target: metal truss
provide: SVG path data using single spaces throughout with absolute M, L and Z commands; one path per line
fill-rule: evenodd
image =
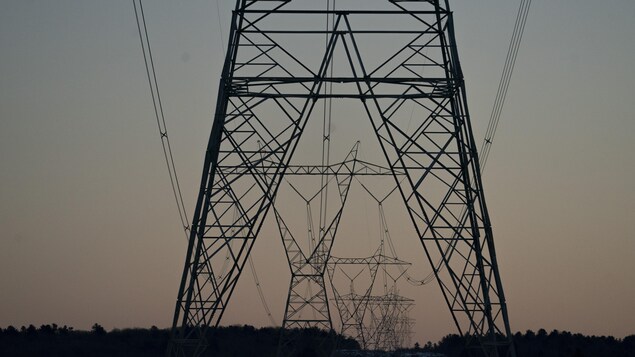
M 291 279 L 287 299 L 278 351 L 279 356 L 296 356 L 294 334 L 286 334 L 283 329 L 297 329 L 316 328 L 329 331 L 333 329 L 325 277 L 325 273 L 349 191 L 353 176 L 358 172 L 382 172 L 379 166 L 365 163 L 366 169 L 357 169 L 357 155 L 360 147 L 357 141 L 343 161 L 337 164 L 317 167 L 307 167 L 287 173 L 285 179 L 293 192 L 301 198 L 305 205 L 307 226 L 306 231 L 308 239 L 308 251 L 302 249 L 301 244 L 283 218 L 281 213 L 274 204 L 273 209 L 280 236 L 284 247 L 291 275 Z M 296 187 L 299 183 L 290 180 L 299 176 L 320 176 L 320 187 L 309 196 L 305 195 Z M 330 186 L 336 186 L 339 200 L 333 213 L 326 206 L 326 195 Z M 318 230 L 315 229 L 313 208 L 319 204 L 319 215 Z
M 232 17 L 227 54 L 221 77 L 213 125 L 208 143 L 182 278 L 178 293 L 168 354 L 175 356 L 196 356 L 204 352 L 206 328 L 219 324 L 266 216 L 272 206 L 284 175 L 292 170 L 290 164 L 303 132 L 317 105 L 326 100 L 346 100 L 361 107 L 376 137 L 388 168 L 395 178 L 401 196 L 430 264 L 435 268 L 439 261 L 444 269 L 434 269 L 435 276 L 459 333 L 472 337 L 467 348 L 476 355 L 495 356 L 514 356 L 506 305 L 497 265 L 491 226 L 484 197 L 477 153 L 466 102 L 465 87 L 457 53 L 452 17 L 447 0 L 389 0 L 370 3 L 344 1 L 344 9 L 321 10 L 313 0 L 237 0 Z M 330 17 L 332 27 L 311 27 L 315 20 Z M 381 52 L 379 38 L 401 47 Z M 337 56 L 345 61 L 334 72 L 331 65 Z M 308 263 L 306 269 L 316 269 Z
M 375 350 L 390 351 L 408 345 L 411 333 L 411 327 L 414 321 L 409 317 L 409 313 L 412 309 L 414 305 L 414 300 L 398 295 L 395 288 L 386 294 L 378 296 L 369 296 L 367 306 L 370 323 L 367 328 L 368 340 L 365 348 L 369 350 Z
M 411 264 L 395 257 L 387 256 L 384 251 L 386 242 L 391 243 L 389 230 L 383 204 L 396 190 L 396 186 L 381 198 L 377 197 L 358 177 L 357 180 L 363 188 L 377 203 L 380 219 L 379 225 L 380 243 L 378 248 L 373 256 L 366 258 L 341 258 L 331 257 L 328 266 L 329 277 L 342 325 L 341 333 L 356 339 L 365 350 L 378 350 L 389 351 L 404 347 L 409 343 L 409 338 L 413 321 L 408 314 L 414 305 L 415 301 L 395 294 L 398 290 L 397 283 L 405 274 Z M 348 283 L 349 292 L 343 295 L 335 282 L 336 278 L 336 272 L 345 276 Z M 364 278 L 364 270 L 368 272 L 366 289 L 360 295 L 355 288 L 357 281 Z M 383 295 L 371 295 L 378 290 L 382 290 Z M 380 281 L 376 278 L 381 275 Z
M 331 257 L 328 263 L 328 274 L 341 323 L 341 334 L 351 337 L 358 341 L 363 349 L 374 349 L 378 346 L 385 346 L 377 340 L 384 338 L 376 333 L 377 329 L 371 327 L 377 325 L 377 320 L 369 317 L 377 311 L 372 305 L 376 298 L 371 298 L 371 294 L 375 286 L 377 276 L 380 271 L 387 275 L 387 268 L 391 266 L 409 266 L 410 263 L 383 254 L 383 245 L 382 243 L 373 256 L 362 258 L 347 258 Z M 342 294 L 336 283 L 336 274 L 346 276 L 348 293 Z M 366 283 L 360 293 L 356 292 L 355 281 L 366 277 Z M 390 334 L 401 333 L 401 330 L 393 330 Z M 391 346 L 390 351 L 404 345 Z
M 292 185 L 293 190 L 304 200 L 307 212 L 308 232 L 310 245 L 310 252 L 305 253 L 279 212 L 274 205 L 274 213 L 291 272 L 291 280 L 283 324 L 283 328 L 308 328 L 315 327 L 328 330 L 332 330 L 332 325 L 325 282 L 324 278 L 326 267 L 344 208 L 355 169 L 359 143 L 357 142 L 343 162 L 323 171 L 327 173 L 333 172 L 333 177 L 338 190 L 340 201 L 334 216 L 330 219 L 319 223 L 318 236 L 316 240 L 311 204 L 318 199 L 327 188 L 331 180 L 327 179 L 317 192 L 310 197 L 305 197 Z

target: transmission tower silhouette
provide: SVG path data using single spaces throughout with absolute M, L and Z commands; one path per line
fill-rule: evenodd
M 393 267 L 411 265 L 406 262 L 384 254 L 383 243 L 371 257 L 353 258 L 330 257 L 327 267 L 335 302 L 341 321 L 341 333 L 358 341 L 363 349 L 391 351 L 401 347 L 405 347 L 410 333 L 411 321 L 408 314 L 413 305 L 413 300 L 398 296 L 396 282 L 403 274 L 397 270 L 391 275 L 388 270 Z M 344 274 L 348 292 L 343 293 L 341 287 L 336 286 L 335 279 L 337 274 Z M 376 285 L 378 275 L 382 275 L 384 288 L 381 295 L 371 295 Z M 367 278 L 359 291 L 359 278 L 365 278 L 365 274 Z
M 353 176 L 367 172 L 392 176 L 408 216 L 436 280 L 459 333 L 467 337 L 467 351 L 476 356 L 515 356 L 505 299 L 497 263 L 490 220 L 484 196 L 477 152 L 466 101 L 465 86 L 457 52 L 452 15 L 447 0 L 380 0 L 368 1 L 338 0 L 338 7 L 329 4 L 325 9 L 313 0 L 237 0 L 232 16 L 227 51 L 221 77 L 212 129 L 207 146 L 199 194 L 194 212 L 181 283 L 179 287 L 168 356 L 199 356 L 205 351 L 207 328 L 219 325 L 268 213 L 273 210 L 292 274 L 284 321 L 285 327 L 314 327 L 332 329 L 325 278 L 331 250 Z M 319 176 L 321 181 L 336 184 L 340 199 L 333 215 L 323 211 L 328 204 L 320 204 L 320 220 L 315 242 L 306 253 L 299 247 L 275 202 L 284 179 L 299 174 Z M 330 165 L 331 114 L 335 101 L 357 106 L 373 137 L 382 164 L 366 163 L 359 166 L 357 143 L 340 164 Z M 320 165 L 297 165 L 292 163 L 306 128 L 323 115 L 322 158 Z M 384 306 L 408 310 L 412 302 L 394 292 L 390 295 L 366 298 L 382 321 Z M 391 314 L 402 329 L 409 323 L 403 313 Z M 302 309 L 309 309 L 316 318 L 300 318 Z M 344 113 L 333 120 L 344 121 L 351 119 Z
M 321 198 L 320 203 L 324 201 L 324 192 L 328 186 L 328 180 L 321 180 L 320 190 L 309 198 L 300 194 L 299 190 L 292 185 L 293 190 L 301 196 L 307 208 L 307 215 L 309 243 L 309 254 L 305 253 L 274 204 L 274 211 L 276 220 L 283 243 L 291 272 L 291 279 L 283 323 L 283 328 L 308 328 L 315 327 L 328 330 L 333 329 L 328 301 L 325 278 L 326 266 L 342 215 L 357 162 L 356 157 L 360 143 L 356 143 L 344 161 L 334 166 L 324 166 L 332 169 L 337 187 L 339 199 L 337 209 L 332 218 L 326 216 L 323 203 L 320 207 L 320 222 L 316 237 L 312 222 L 313 218 L 311 207 L 312 201 Z M 319 177 L 323 178 L 329 175 L 329 171 L 319 170 Z

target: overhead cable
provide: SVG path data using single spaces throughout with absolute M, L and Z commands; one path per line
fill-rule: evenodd
M 160 136 L 164 157 L 168 171 L 169 177 L 179 216 L 184 232 L 186 239 L 189 239 L 189 220 L 184 203 L 173 155 L 168 134 L 163 107 L 161 99 L 153 57 L 150 45 L 148 32 L 143 7 L 142 0 L 133 0 L 136 22 L 142 49 L 148 82 L 149 83 L 155 116 Z M 250 256 L 249 262 L 251 270 L 258 292 L 261 302 L 272 324 L 276 325 L 266 301 L 254 266 L 253 261 Z M 220 273 L 221 277 L 223 275 L 230 257 L 227 256 Z M 220 16 L 218 19 L 220 24 Z
M 531 3 L 531 0 L 521 0 L 514 28 L 508 49 L 508 51 L 493 106 L 485 135 L 480 152 L 480 161 L 481 173 L 483 172 L 488 159 L 492 144 L 499 124 L 502 111 L 515 65 L 518 53 L 524 32 L 525 27 Z
M 178 211 L 179 217 L 187 239 L 188 238 L 189 224 L 189 219 L 186 212 L 173 155 L 168 134 L 163 107 L 160 94 L 153 57 L 152 54 L 142 2 L 141 0 L 133 0 L 136 21 L 143 54 L 146 72 L 151 93 L 155 116 L 162 145 L 163 152 L 170 179 L 171 185 Z

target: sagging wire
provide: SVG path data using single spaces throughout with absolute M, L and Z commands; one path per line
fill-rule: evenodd
M 147 77 L 151 92 L 151 96 L 156 120 L 159 131 L 163 151 L 172 189 L 181 223 L 186 239 L 189 239 L 190 231 L 189 220 L 185 206 L 175 164 L 166 124 L 162 101 L 161 101 L 159 88 L 154 61 L 150 45 L 148 32 L 142 0 L 133 0 L 133 4 L 137 26 L 143 54 Z M 250 268 L 264 309 L 273 326 L 277 325 L 273 318 L 266 300 L 252 259 L 249 257 Z M 229 262 L 229 249 L 225 259 L 218 278 L 222 278 Z M 217 0 L 217 10 L 221 9 L 220 8 Z M 219 27 L 220 25 L 220 15 L 218 14 Z M 220 41 L 224 52 L 224 44 Z M 207 256 L 205 261 L 209 262 Z
M 161 141 L 164 156 L 179 216 L 186 238 L 189 238 L 189 219 L 186 212 L 176 168 L 167 129 L 163 107 L 161 99 L 152 52 L 151 50 L 143 6 L 141 0 L 134 0 L 133 3 L 138 31 L 141 43 L 148 82 L 150 86 L 153 107 Z
M 510 42 L 504 66 L 488 124 L 485 136 L 480 150 L 481 156 L 479 160 L 482 174 L 484 170 L 499 123 L 502 111 L 515 65 L 518 53 L 524 32 L 531 4 L 531 0 L 521 0 L 514 28 Z

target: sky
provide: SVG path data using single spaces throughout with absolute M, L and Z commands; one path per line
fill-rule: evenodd
M 186 248 L 173 199 L 156 126 L 131 1 L 29 1 L 7 0 L 0 2 L 0 287 L 0 326 L 54 323 L 87 330 L 94 322 L 110 328 L 170 326 Z M 635 2 L 628 0 L 595 1 L 585 0 L 533 1 L 505 107 L 483 179 L 493 227 L 500 269 L 507 298 L 512 331 L 544 328 L 620 337 L 635 333 L 635 237 L 632 227 L 635 217 L 635 116 L 635 68 Z M 220 74 L 232 0 L 175 2 L 161 0 L 144 3 L 166 119 L 186 206 L 193 210 Z M 477 140 L 482 140 L 496 92 L 519 1 L 484 0 L 476 1 L 452 1 L 459 53 L 467 85 L 468 103 Z M 281 321 L 288 280 L 280 241 L 263 239 L 255 244 L 254 261 L 275 321 Z M 414 341 L 434 340 L 455 331 L 435 285 L 403 289 L 417 298 Z M 268 325 L 269 321 L 255 293 L 253 277 L 244 273 L 222 323 Z M 376 207 L 364 205 L 366 220 L 374 220 Z

